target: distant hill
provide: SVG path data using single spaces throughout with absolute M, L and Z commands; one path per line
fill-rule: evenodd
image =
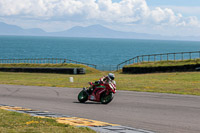
M 87 27 L 83 27 L 77 26 L 67 30 L 59 32 L 46 32 L 43 30 L 38 28 L 28 29 L 24 29 L 20 27 L 15 25 L 11 25 L 1 22 L 0 23 L 0 35 L 17 35 L 36 36 L 53 36 L 72 37 L 78 37 L 97 38 L 118 38 L 137 39 L 146 39 L 165 40 L 187 40 L 200 41 L 200 37 L 189 36 L 185 37 L 175 36 L 163 36 L 156 34 L 148 34 L 144 33 L 128 32 L 116 31 L 105 27 L 100 25 L 92 25 Z
M 104 27 L 100 25 L 91 25 L 93 26 L 83 27 L 79 27 L 81 26 L 74 27 L 68 30 L 60 32 L 57 32 L 51 33 L 51 35 L 58 36 L 78 37 L 87 37 L 104 38 L 125 38 L 142 39 L 155 39 L 162 36 L 158 35 L 153 35 L 141 33 L 129 32 L 125 32 L 117 31 Z
M 28 29 L 24 29 L 20 27 L 15 25 L 11 25 L 1 22 L 0 23 L 0 35 L 31 35 L 36 36 L 36 35 L 40 36 L 48 34 L 43 30 L 38 28 Z

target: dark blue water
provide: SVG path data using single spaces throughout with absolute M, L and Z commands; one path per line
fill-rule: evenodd
M 0 59 L 4 58 L 8 59 L 17 58 L 65 58 L 87 63 L 95 64 L 100 65 L 116 65 L 126 60 L 134 57 L 140 55 L 166 53 L 196 51 L 200 51 L 200 42 L 184 41 L 175 41 L 153 40 L 144 40 L 122 39 L 108 39 L 86 38 L 75 38 L 53 37 L 34 37 L 12 36 L 0 36 Z

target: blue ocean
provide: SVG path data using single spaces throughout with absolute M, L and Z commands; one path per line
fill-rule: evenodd
M 76 38 L 54 37 L 44 37 L 22 36 L 0 36 L 0 58 L 2 59 L 39 58 L 64 58 L 82 62 L 94 64 L 101 66 L 115 66 L 120 63 L 128 59 L 135 57 L 135 56 L 152 54 L 167 53 L 181 52 L 200 51 L 200 42 L 190 41 L 178 41 L 156 40 L 145 40 L 123 39 L 114 39 L 92 38 Z

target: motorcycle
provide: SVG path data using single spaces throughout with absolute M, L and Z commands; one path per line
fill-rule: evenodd
M 100 83 L 97 85 L 93 84 L 95 83 L 89 82 L 90 85 L 93 86 L 94 89 L 92 90 L 87 89 L 84 87 L 82 91 L 78 94 L 78 100 L 80 103 L 84 103 L 88 100 L 90 101 L 101 102 L 103 104 L 107 104 L 111 102 L 114 97 L 114 95 L 116 92 L 116 84 L 111 82 L 110 82 L 107 84 Z

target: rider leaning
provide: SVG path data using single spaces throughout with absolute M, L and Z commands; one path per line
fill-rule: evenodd
M 113 82 L 115 84 L 117 83 L 114 81 L 115 77 L 116 76 L 112 73 L 109 73 L 108 75 L 101 78 L 100 77 L 100 82 L 102 82 L 104 84 L 109 84 L 109 82 Z
M 108 82 L 111 82 L 116 85 L 116 82 L 114 81 L 115 77 L 116 76 L 112 73 L 110 73 L 106 76 L 102 76 L 104 77 L 100 78 L 100 80 L 95 82 L 93 86 L 92 84 L 90 88 L 89 86 L 89 90 L 92 90 L 97 86 L 101 84 L 105 84 L 105 85 L 110 83 Z

